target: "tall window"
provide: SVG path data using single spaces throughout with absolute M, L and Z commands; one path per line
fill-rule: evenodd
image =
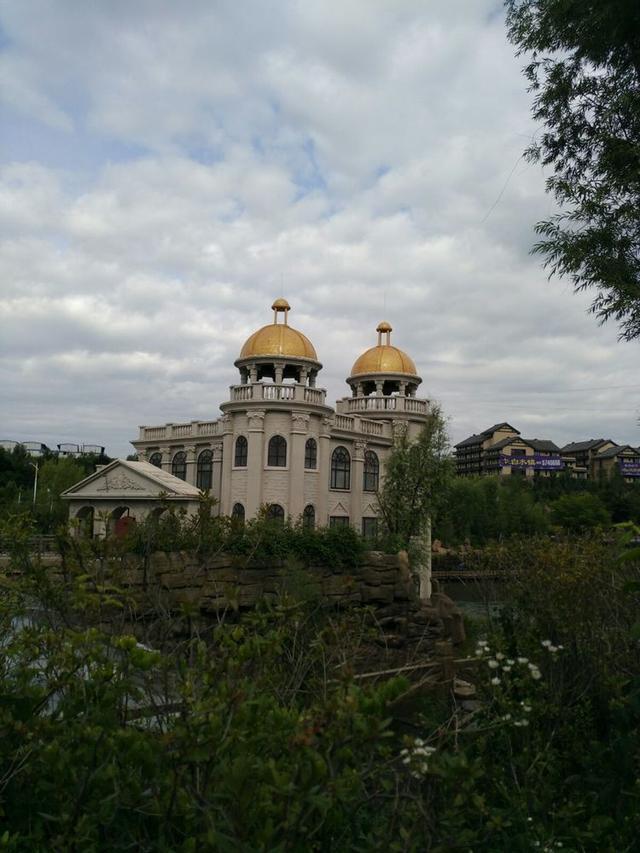
M 234 465 L 236 467 L 247 467 L 248 445 L 246 437 L 240 435 L 236 440 L 235 444 Z
M 186 454 L 183 450 L 174 455 L 172 462 L 172 474 L 182 480 L 186 480 L 187 462 Z
M 363 491 L 377 492 L 379 483 L 379 462 L 377 454 L 372 451 L 365 451 L 364 457 Z
M 316 439 L 310 438 L 306 441 L 305 448 L 305 454 L 304 467 L 307 469 L 317 469 L 317 444 Z
M 235 503 L 232 510 L 232 519 L 238 523 L 244 523 L 245 519 L 245 511 L 244 506 L 240 503 Z
M 158 452 L 152 454 L 149 458 L 149 463 L 154 466 L 160 468 L 162 467 L 162 454 Z
M 303 518 L 302 520 L 304 529 L 311 529 L 311 530 L 315 528 L 315 509 L 313 505 L 307 505 L 303 512 Z
M 270 504 L 267 511 L 267 519 L 269 520 L 284 523 L 284 509 L 278 504 Z
M 378 519 L 375 517 L 362 517 L 362 537 L 368 540 L 374 540 L 377 536 Z
M 350 489 L 350 456 L 346 448 L 341 446 L 336 448 L 333 452 L 331 460 L 331 474 L 330 487 L 333 489 L 339 489 L 346 490 Z
M 211 489 L 212 485 L 213 457 L 212 450 L 204 450 L 199 455 L 197 463 L 197 487 L 202 491 L 207 491 Z
M 286 441 L 282 436 L 276 435 L 269 440 L 268 449 L 268 457 L 267 464 L 271 467 L 286 467 L 286 452 L 287 448 Z

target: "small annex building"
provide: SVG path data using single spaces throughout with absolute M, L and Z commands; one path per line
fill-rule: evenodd
M 183 508 L 190 514 L 197 511 L 200 495 L 200 490 L 167 472 L 145 462 L 116 459 L 65 491 L 61 497 L 69 504 L 69 518 L 77 520 L 78 532 L 88 535 L 104 536 L 109 533 L 123 534 L 135 520 L 141 521 L 171 505 Z
M 235 362 L 239 379 L 230 386 L 228 399 L 220 403 L 221 418 L 139 426 L 139 435 L 132 441 L 141 462 L 115 462 L 68 490 L 63 497 L 70 502 L 70 518 L 94 517 L 93 535 L 103 535 L 114 528 L 119 518 L 145 519 L 151 512 L 161 512 L 160 492 L 191 510 L 204 491 L 215 500 L 217 513 L 241 520 L 253 518 L 264 509 L 272 520 L 301 520 L 308 527 L 351 525 L 367 537 L 375 534 L 378 513 L 377 493 L 395 437 L 403 433 L 415 439 L 430 416 L 430 402 L 416 393 L 422 381 L 412 357 L 391 343 L 392 326 L 384 320 L 377 326 L 377 342 L 356 358 L 346 381 L 350 392 L 331 407 L 318 380 L 322 365 L 312 341 L 289 324 L 290 305 L 282 297 L 272 304 L 273 320 L 248 336 Z

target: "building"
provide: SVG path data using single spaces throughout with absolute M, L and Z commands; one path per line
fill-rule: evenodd
M 628 445 L 621 446 L 615 445 L 611 447 L 603 448 L 594 455 L 590 463 L 594 479 L 607 479 L 618 474 L 627 482 L 633 482 L 640 477 L 640 451 Z
M 506 422 L 502 422 L 464 440 L 455 446 L 456 469 L 458 476 L 485 475 L 510 475 L 530 477 L 539 476 L 548 476 L 563 469 L 564 465 L 559 447 L 549 440 L 522 438 L 520 432 Z
M 374 532 L 377 519 L 376 492 L 395 436 L 402 431 L 415 438 L 429 417 L 429 401 L 416 395 L 422 380 L 411 357 L 391 343 L 392 327 L 384 321 L 377 326 L 377 343 L 357 358 L 346 381 L 351 391 L 332 408 L 326 403 L 326 391 L 317 384 L 322 367 L 312 342 L 288 323 L 290 305 L 282 298 L 273 303 L 273 321 L 249 336 L 235 362 L 240 381 L 230 387 L 229 399 L 221 404 L 222 418 L 140 427 L 138 437 L 132 441 L 143 467 L 118 460 L 65 492 L 63 497 L 70 502 L 70 517 L 104 519 L 93 527 L 96 534 L 123 517 L 143 518 L 158 509 L 158 485 L 151 482 L 153 469 L 163 471 L 163 486 L 180 491 L 179 483 L 189 485 L 194 491 L 174 500 L 193 501 L 200 491 L 208 491 L 216 500 L 219 513 L 243 519 L 254 517 L 264 506 L 272 519 L 301 519 L 310 526 L 351 524 L 368 536 Z
M 562 457 L 568 467 L 577 474 L 584 478 L 593 479 L 595 472 L 594 460 L 598 453 L 609 450 L 618 446 L 615 442 L 610 439 L 605 439 L 601 438 L 569 443 L 561 449 Z

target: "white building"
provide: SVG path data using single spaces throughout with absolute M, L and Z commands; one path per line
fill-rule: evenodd
M 356 360 L 346 381 L 352 393 L 337 402 L 335 409 L 326 404 L 326 392 L 316 384 L 322 366 L 309 339 L 288 324 L 289 304 L 282 298 L 273 303 L 273 321 L 250 336 L 235 363 L 241 382 L 231 386 L 229 399 L 221 405 L 221 419 L 139 427 L 139 437 L 132 442 L 141 460 L 163 470 L 163 485 L 181 491 L 174 478 L 192 486 L 195 490 L 208 491 L 216 499 L 220 514 L 250 519 L 265 505 L 273 518 L 303 519 L 309 526 L 351 524 L 367 535 L 376 527 L 376 493 L 394 437 L 400 431 L 408 431 L 409 438 L 416 436 L 429 416 L 429 401 L 416 396 L 421 380 L 412 358 L 390 343 L 392 328 L 386 321 L 377 326 L 377 343 Z M 150 512 L 157 511 L 158 499 L 140 480 L 138 492 L 107 488 L 100 501 L 100 479 L 125 482 L 110 465 L 65 492 L 72 516 L 114 512 L 141 520 Z M 135 481 L 137 465 L 128 462 L 127 481 Z M 149 465 L 140 466 L 139 476 L 148 475 Z

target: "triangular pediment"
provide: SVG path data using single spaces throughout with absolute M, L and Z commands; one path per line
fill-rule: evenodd
M 338 503 L 334 504 L 331 510 L 331 514 L 339 514 L 348 515 L 348 509 L 340 502 L 336 502 Z
M 157 498 L 162 495 L 172 498 L 188 498 L 197 499 L 199 495 L 198 489 L 180 479 L 145 462 L 136 462 L 118 459 L 105 466 L 65 491 L 62 496 L 67 499 L 76 498 L 89 499 L 118 499 L 123 498 L 134 499 Z

